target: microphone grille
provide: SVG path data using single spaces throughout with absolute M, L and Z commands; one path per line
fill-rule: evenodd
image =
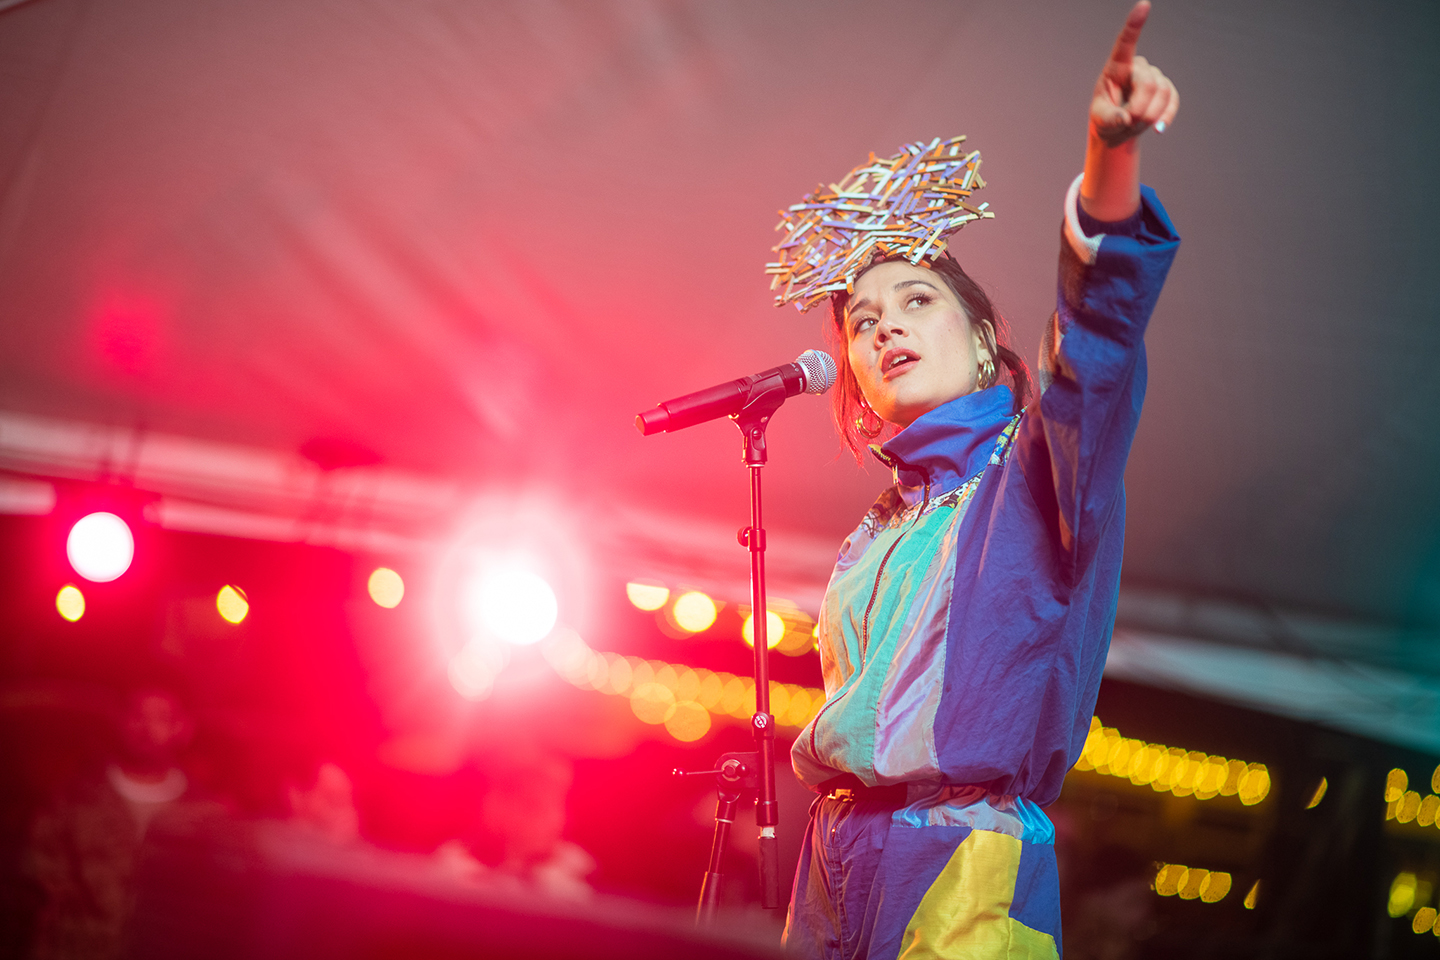
M 801 354 L 795 362 L 801 369 L 805 378 L 805 392 L 812 394 L 823 394 L 833 386 L 838 376 L 838 368 L 833 358 L 825 352 L 811 349 Z

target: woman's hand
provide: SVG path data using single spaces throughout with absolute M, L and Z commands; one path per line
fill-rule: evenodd
M 1088 214 L 1102 221 L 1124 220 L 1139 208 L 1139 151 L 1137 139 L 1148 127 L 1162 133 L 1172 123 L 1179 107 L 1179 95 L 1173 83 L 1159 70 L 1134 52 L 1150 11 L 1150 0 L 1141 0 L 1133 7 L 1097 80 L 1090 108 L 1085 179 L 1081 189 L 1081 203 Z

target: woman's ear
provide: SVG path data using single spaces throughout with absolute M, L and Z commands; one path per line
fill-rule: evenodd
M 975 347 L 977 359 L 982 360 L 988 356 L 993 362 L 997 359 L 997 342 L 995 330 L 992 321 L 988 319 L 982 319 L 972 323 L 972 333 L 975 338 Z

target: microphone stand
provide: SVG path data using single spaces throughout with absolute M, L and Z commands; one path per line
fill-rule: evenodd
M 750 472 L 751 524 L 738 532 L 739 543 L 749 549 L 751 561 L 751 611 L 754 645 L 755 710 L 750 724 L 758 750 L 754 753 L 733 753 L 722 756 L 715 771 L 718 789 L 715 829 L 708 868 L 703 881 L 697 912 L 697 926 L 712 926 L 720 900 L 721 864 L 742 786 L 756 787 L 756 822 L 759 832 L 761 906 L 770 910 L 780 906 L 777 838 L 778 806 L 776 799 L 774 718 L 770 713 L 767 612 L 764 556 L 766 540 L 762 517 L 761 470 L 767 461 L 766 430 L 771 417 L 787 397 L 783 383 L 777 376 L 770 389 L 759 391 L 733 419 L 743 435 L 744 461 Z

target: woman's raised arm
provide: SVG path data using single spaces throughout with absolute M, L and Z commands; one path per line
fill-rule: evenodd
M 1140 208 L 1139 136 L 1152 126 L 1160 134 L 1172 123 L 1179 107 L 1179 95 L 1173 83 L 1146 59 L 1135 54 L 1137 43 L 1150 11 L 1150 0 L 1141 0 L 1133 7 L 1097 80 L 1090 108 L 1086 163 L 1079 201 L 1087 214 L 1099 221 L 1110 222 L 1125 220 Z

